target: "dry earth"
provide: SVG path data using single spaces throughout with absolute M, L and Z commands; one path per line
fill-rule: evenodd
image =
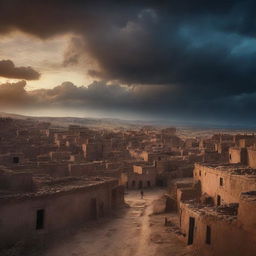
M 61 242 L 54 243 L 41 255 L 46 256 L 145 256 L 187 256 L 192 255 L 188 248 L 178 239 L 174 233 L 169 231 L 164 225 L 165 214 L 151 215 L 156 201 L 164 192 L 160 190 L 145 191 L 144 199 L 141 199 L 138 191 L 129 192 L 126 196 L 126 202 L 129 206 L 123 209 L 110 219 L 105 219 L 95 223 L 88 225 L 78 232 L 71 235 Z

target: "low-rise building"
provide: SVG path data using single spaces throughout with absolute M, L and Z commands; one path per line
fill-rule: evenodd
M 123 203 L 123 190 L 118 184 L 118 180 L 111 178 L 97 178 L 93 177 L 89 178 L 81 178 L 68 177 L 70 178 L 37 180 L 33 190 L 27 192 L 21 191 L 14 191 L 7 187 L 1 186 L 0 195 L 0 248 L 10 246 L 22 239 L 29 242 L 32 238 L 34 240 L 61 230 L 82 224 L 89 220 L 99 218 L 107 214 L 114 208 Z

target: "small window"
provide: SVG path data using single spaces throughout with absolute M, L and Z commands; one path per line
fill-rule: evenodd
M 39 209 L 41 210 L 37 210 L 37 214 L 36 218 L 37 216 L 36 223 L 36 228 L 37 230 L 45 228 L 44 227 L 44 216 L 45 212 L 44 209 Z
M 229 158 L 231 161 L 232 159 L 232 155 L 230 153 Z
M 18 164 L 19 162 L 19 157 L 13 157 L 13 163 Z
M 217 206 L 220 206 L 221 204 L 221 198 L 218 194 L 217 196 Z
M 220 178 L 220 186 L 223 186 L 224 182 L 223 184 L 223 178 Z
M 201 169 L 199 172 L 199 176 L 201 176 Z
M 206 244 L 209 244 L 210 246 L 211 242 L 211 228 L 212 227 L 208 226 L 206 228 L 206 242 L 205 240 Z

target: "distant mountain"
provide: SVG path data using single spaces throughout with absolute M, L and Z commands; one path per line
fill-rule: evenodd
M 115 118 L 99 118 L 83 117 L 85 118 L 77 117 L 50 117 L 44 116 L 40 117 L 36 116 L 29 116 L 10 113 L 0 112 L 0 117 L 10 117 L 14 119 L 31 119 L 43 122 L 51 122 L 55 126 L 62 126 L 77 125 L 86 126 L 90 128 L 103 128 L 107 129 L 120 128 L 131 129 L 129 128 L 138 129 L 144 126 L 153 126 L 161 128 L 164 128 L 172 126 L 177 127 L 179 130 L 187 133 L 193 131 L 197 133 L 204 131 L 211 134 L 221 132 L 256 132 L 256 127 L 245 126 L 241 125 L 229 124 L 212 124 L 214 123 L 188 122 L 185 121 L 181 122 L 173 122 L 166 120 L 152 120 L 148 121 L 142 120 L 126 120 Z
M 37 121 L 46 122 L 50 122 L 54 125 L 59 126 L 78 125 L 85 126 L 92 128 L 106 128 L 106 129 L 122 127 L 125 128 L 139 128 L 145 125 L 151 125 L 155 122 L 142 121 L 136 120 L 124 120 L 112 118 L 93 118 L 65 117 L 48 117 L 43 116 L 43 117 L 19 115 L 17 114 L 0 112 L 0 117 L 9 117 L 15 119 L 23 119 L 21 120 L 32 119 Z

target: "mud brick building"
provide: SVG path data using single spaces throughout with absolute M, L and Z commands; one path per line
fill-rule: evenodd
M 227 164 L 223 165 L 215 164 L 195 164 L 194 173 L 194 182 L 177 188 L 177 200 L 180 218 L 180 228 L 183 235 L 183 239 L 186 243 L 194 248 L 198 255 L 206 256 L 219 255 L 217 256 L 238 255 L 252 256 L 256 254 L 256 235 L 255 231 L 256 223 L 255 207 L 256 193 L 256 169 L 239 164 Z
M 78 178 L 48 179 L 37 179 L 31 188 L 31 176 L 19 177 L 17 180 L 16 175 L 22 176 L 18 174 L 9 173 L 5 174 L 5 181 L 3 184 L 3 178 L 4 174 L 0 173 L 0 244 L 0 248 L 10 246 L 22 239 L 26 241 L 35 240 L 70 227 L 75 227 L 84 223 L 87 221 L 105 216 L 113 209 L 123 203 L 123 192 L 122 187 L 118 186 L 117 180 L 112 178 Z M 19 187 L 18 184 L 24 184 L 24 180 L 28 182 L 27 187 Z M 12 180 L 8 186 L 4 185 L 7 179 Z M 14 182 L 17 190 L 12 190 Z

